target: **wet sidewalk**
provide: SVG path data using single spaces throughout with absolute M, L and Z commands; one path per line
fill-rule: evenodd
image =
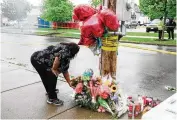
M 110 118 L 112 117 L 108 114 L 101 114 L 101 117 L 99 113 L 90 111 L 91 110 L 86 110 L 82 108 L 78 108 L 74 102 L 74 101 L 71 96 L 73 91 L 68 85 L 67 83 L 60 78 L 59 79 L 57 84 L 57 88 L 61 91 L 58 95 L 60 99 L 64 100 L 64 105 L 59 107 L 52 105 L 46 104 L 47 96 L 45 95 L 45 91 L 42 82 L 40 81 L 40 77 L 34 72 L 36 71 L 30 71 L 26 70 L 22 67 L 21 67 L 4 62 L 1 61 L 1 67 L 2 81 L 1 83 L 2 87 L 1 92 L 2 104 L 1 106 L 2 110 L 1 115 L 2 115 L 1 119 L 74 119 L 73 117 L 75 117 L 75 119 L 97 118 Z

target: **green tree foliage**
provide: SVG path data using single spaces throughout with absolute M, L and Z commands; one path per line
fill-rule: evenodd
M 102 1 L 103 0 L 91 0 L 90 2 L 93 7 L 95 8 L 99 5 L 101 5 Z
M 45 0 L 44 3 L 43 9 L 42 18 L 49 21 L 60 22 L 64 22 L 72 20 L 72 17 L 73 5 L 70 1 L 66 0 Z
M 174 17 L 172 18 L 176 17 L 176 0 L 168 0 L 167 5 L 167 10 L 168 14 L 167 12 L 167 17 Z
M 143 13 L 152 19 L 159 18 L 163 16 L 164 16 L 165 0 L 140 0 L 140 8 Z M 176 15 L 176 0 L 167 0 L 167 17 L 175 17 Z
M 2 15 L 6 17 L 10 20 L 17 20 L 19 22 L 21 20 L 22 20 L 27 17 L 27 13 L 30 12 L 31 8 L 31 5 L 25 0 L 3 0 L 3 2 L 1 4 Z

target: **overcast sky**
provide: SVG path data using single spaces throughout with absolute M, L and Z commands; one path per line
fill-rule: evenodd
M 69 0 L 73 2 L 73 4 L 77 5 L 80 4 L 88 4 L 90 0 Z M 28 0 L 31 4 L 36 5 L 40 5 L 43 0 Z M 138 4 L 139 4 L 139 0 L 133 0 Z
M 73 2 L 73 4 L 77 5 L 80 4 L 88 4 L 89 2 L 89 0 L 69 0 Z M 40 5 L 43 0 L 26 0 L 29 1 L 31 4 L 36 5 Z

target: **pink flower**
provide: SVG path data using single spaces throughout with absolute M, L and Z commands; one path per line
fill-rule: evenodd
M 100 106 L 99 105 L 98 112 L 105 112 L 106 111 L 104 107 Z
M 76 93 L 81 93 L 83 89 L 83 83 L 78 83 L 75 89 Z

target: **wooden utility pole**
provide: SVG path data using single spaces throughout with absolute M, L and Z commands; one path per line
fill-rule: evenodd
M 101 76 L 103 77 L 107 76 L 108 78 L 109 79 L 110 79 L 109 77 L 112 77 L 114 81 L 115 79 L 116 81 L 116 77 L 117 61 L 117 55 L 118 39 L 118 35 L 110 34 L 108 33 L 107 35 L 102 38 L 102 46 L 100 62 L 101 65 L 99 66 L 101 67 L 100 70 Z M 108 8 L 112 10 L 115 14 L 116 10 L 116 1 L 118 0 L 108 0 Z

